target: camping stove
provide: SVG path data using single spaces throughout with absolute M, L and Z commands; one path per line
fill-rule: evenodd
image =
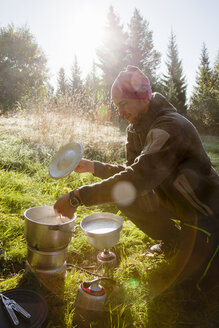
M 115 253 L 114 253 L 108 249 L 104 249 L 104 251 L 100 252 L 97 256 L 97 261 L 102 265 L 115 265 L 116 263 L 116 257 Z
M 119 241 L 120 236 L 120 232 L 122 228 L 123 223 L 123 219 L 117 215 L 112 213 L 102 212 L 100 213 L 95 213 L 88 216 L 82 219 L 80 225 L 83 231 L 88 238 L 88 241 L 92 246 L 101 251 L 97 256 L 97 261 L 102 265 L 114 265 L 116 262 L 116 255 L 109 249 L 112 247 Z

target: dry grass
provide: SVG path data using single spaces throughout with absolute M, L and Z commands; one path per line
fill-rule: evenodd
M 124 145 L 124 141 L 125 137 L 118 127 L 113 126 L 109 121 L 103 122 L 87 117 L 71 108 L 61 108 L 58 106 L 52 108 L 46 104 L 39 106 L 34 106 L 31 110 L 27 109 L 5 116 L 1 116 L 0 121 L 0 125 L 2 125 L 6 128 L 5 131 L 11 134 L 15 134 L 28 143 L 35 143 L 43 145 L 46 145 L 55 150 L 67 143 L 74 140 L 82 143 L 85 148 L 92 146 L 92 147 L 104 150 L 109 144 Z

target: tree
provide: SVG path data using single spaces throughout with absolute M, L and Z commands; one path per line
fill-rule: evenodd
M 45 56 L 35 41 L 33 36 L 27 27 L 16 28 L 12 25 L 9 25 L 5 28 L 0 28 L 0 106 L 3 112 L 11 108 L 24 97 L 38 97 L 46 93 L 47 74 L 46 61 Z
M 139 10 L 135 9 L 129 25 L 128 24 L 129 29 L 128 44 L 128 63 L 135 66 L 139 67 L 148 77 L 151 81 L 152 87 L 156 87 L 157 79 L 156 72 L 160 64 L 161 54 L 154 49 L 153 40 L 153 33 L 149 28 L 149 24 L 140 14 Z
M 177 46 L 176 41 L 176 37 L 171 30 L 171 35 L 169 41 L 168 49 L 167 54 L 167 63 L 166 61 L 167 69 L 167 74 L 163 76 L 162 82 L 163 86 L 164 94 L 168 99 L 177 109 L 180 114 L 185 115 L 187 110 L 186 101 L 186 86 L 185 77 L 183 76 L 182 61 L 179 59 Z
M 83 82 L 81 76 L 81 71 L 80 67 L 78 63 L 77 57 L 75 55 L 74 60 L 74 62 L 72 68 L 72 72 L 70 81 L 70 85 L 71 93 L 73 94 L 77 93 L 81 91 L 83 86 Z
M 212 77 L 212 82 L 213 88 L 217 90 L 218 93 L 219 91 L 219 52 L 218 52 L 216 60 L 213 68 Z M 219 97 L 219 94 L 218 95 Z
M 100 78 L 98 75 L 97 66 L 95 62 L 93 62 L 92 68 L 91 72 L 87 75 L 85 83 L 85 89 L 92 95 L 93 105 L 95 105 L 98 100 L 98 94 L 100 90 Z
M 72 108 L 73 109 L 77 111 L 77 114 L 84 114 L 88 112 L 89 108 L 88 106 L 89 102 L 84 85 L 81 75 L 81 71 L 76 55 L 74 58 L 74 62 L 72 68 L 72 72 L 70 81 L 70 85 L 69 92 Z
M 57 83 L 58 81 L 57 91 L 57 95 L 60 96 L 66 96 L 68 93 L 69 88 L 68 81 L 67 77 L 66 77 L 64 68 L 60 68 L 59 73 L 58 71 L 58 76 Z
M 205 44 L 203 44 L 201 55 L 201 59 L 196 78 L 196 85 L 193 92 L 190 105 L 189 112 L 190 116 L 193 121 L 201 131 L 213 134 L 218 133 L 219 123 L 219 84 L 218 57 L 215 65 L 213 69 L 210 68 L 209 58 L 207 49 Z
M 120 23 L 120 18 L 116 15 L 112 6 L 110 6 L 109 12 L 107 16 L 107 24 L 105 30 L 105 35 L 102 47 L 96 50 L 98 61 L 97 65 L 101 69 L 102 73 L 102 84 L 108 98 L 109 96 L 111 87 L 113 82 L 120 71 L 124 69 L 126 64 L 127 46 L 127 34 L 123 32 L 123 27 Z
M 212 73 L 212 90 L 214 102 L 214 106 L 211 111 L 212 117 L 213 122 L 214 120 L 214 126 L 215 134 L 218 134 L 219 136 L 219 51 L 218 53 Z
M 88 100 L 89 105 L 90 109 L 89 111 L 90 117 L 93 117 L 93 119 L 98 120 L 102 122 L 109 121 L 111 118 L 112 110 L 109 105 L 108 102 L 106 104 L 106 99 L 105 94 L 102 87 L 101 88 L 100 78 L 98 72 L 97 66 L 95 62 L 93 62 L 92 70 L 91 71 L 89 75 L 87 76 L 85 84 L 85 95 Z

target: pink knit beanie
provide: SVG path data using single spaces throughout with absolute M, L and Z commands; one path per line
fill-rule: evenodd
M 111 91 L 111 98 L 114 99 L 146 99 L 151 100 L 152 96 L 152 93 L 149 79 L 144 75 L 144 74 L 138 67 L 129 65 L 128 67 L 127 65 L 126 71 L 123 71 L 119 73 L 112 86 Z

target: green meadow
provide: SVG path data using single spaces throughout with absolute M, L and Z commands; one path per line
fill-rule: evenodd
M 123 216 L 124 222 L 119 241 L 112 249 L 117 255 L 117 265 L 113 268 L 105 269 L 99 266 L 96 258 L 98 251 L 88 243 L 87 238 L 80 229 L 80 222 L 82 218 L 95 212 L 105 211 L 122 215 L 114 205 L 104 205 L 92 207 L 81 207 L 77 209 L 76 228 L 68 248 L 67 261 L 67 272 L 65 277 L 54 277 L 53 281 L 37 277 L 26 268 L 27 249 L 24 231 L 24 211 L 31 207 L 43 205 L 53 205 L 57 198 L 75 188 L 85 184 L 90 184 L 99 180 L 88 173 L 81 174 L 73 173 L 64 179 L 54 180 L 49 176 L 48 167 L 53 156 L 59 147 L 72 140 L 80 141 L 84 147 L 84 157 L 115 163 L 124 161 L 124 144 L 125 136 L 118 128 L 111 125 L 87 121 L 80 117 L 75 118 L 67 112 L 60 113 L 46 110 L 31 113 L 21 112 L 15 115 L 0 117 L 0 292 L 15 288 L 27 288 L 36 290 L 46 298 L 49 306 L 49 313 L 45 328 L 67 328 L 74 327 L 75 315 L 74 303 L 78 287 L 81 282 L 94 279 L 99 275 L 112 278 L 117 282 L 113 285 L 106 281 L 102 282 L 107 292 L 104 317 L 91 321 L 88 327 L 127 328 L 135 327 L 162 328 L 219 328 L 219 285 L 205 292 L 194 289 L 174 285 L 174 276 L 170 276 L 170 270 L 174 252 L 168 256 L 152 254 L 147 250 L 157 241 L 152 240 Z M 219 137 L 202 136 L 202 140 L 215 168 L 219 174 Z

